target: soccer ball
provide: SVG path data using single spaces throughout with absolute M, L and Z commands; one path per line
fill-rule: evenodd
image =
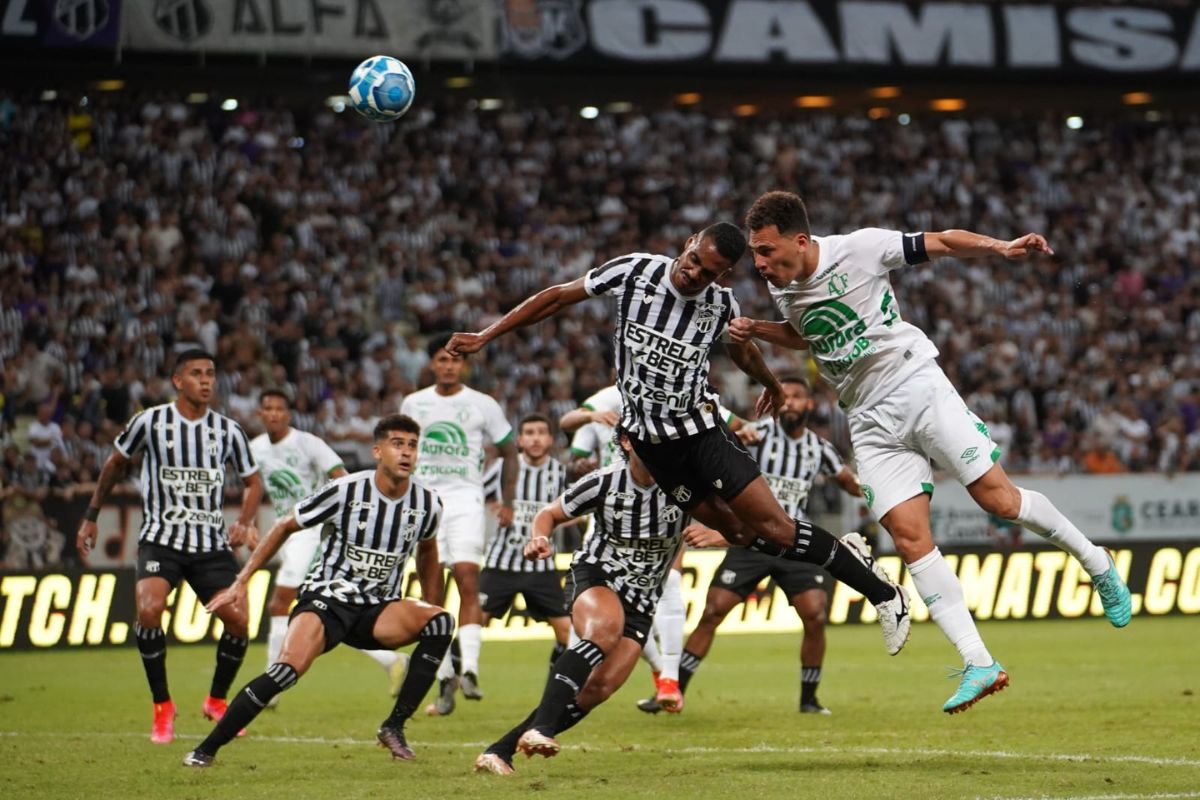
M 351 105 L 356 111 L 370 119 L 383 122 L 397 119 L 409 109 L 415 96 L 415 81 L 408 67 L 396 58 L 378 54 L 363 61 L 353 72 L 350 78 L 348 91 Z

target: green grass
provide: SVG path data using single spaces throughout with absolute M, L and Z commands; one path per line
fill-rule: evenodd
M 961 715 L 949 718 L 939 710 L 954 684 L 941 678 L 954 655 L 931 625 L 918 625 L 905 652 L 887 658 L 874 626 L 831 628 L 821 699 L 835 714 L 819 718 L 797 714 L 797 637 L 778 635 L 720 637 L 693 683 L 683 715 L 647 717 L 632 706 L 651 684 L 641 666 L 621 692 L 562 739 L 567 748 L 555 760 L 517 761 L 518 776 L 507 780 L 471 774 L 473 757 L 523 716 L 541 695 L 548 643 L 486 643 L 483 656 L 484 702 L 465 703 L 448 719 L 415 718 L 407 728 L 419 761 L 393 764 L 373 743 L 374 729 L 390 707 L 384 674 L 363 656 L 343 647 L 322 658 L 296 688 L 284 695 L 278 711 L 265 713 L 205 771 L 183 769 L 178 760 L 210 727 L 198 714 L 211 672 L 211 646 L 175 647 L 169 653 L 169 674 L 180 713 L 175 744 L 157 747 L 148 741 L 150 703 L 134 649 L 0 654 L 0 784 L 4 798 L 135 797 L 242 798 L 524 798 L 547 789 L 557 797 L 851 798 L 1052 797 L 1200 797 L 1200 621 L 1195 618 L 1138 619 L 1121 632 L 1100 621 L 984 623 L 982 633 L 1013 676 L 1010 688 Z M 255 646 L 237 686 L 262 669 L 263 648 Z

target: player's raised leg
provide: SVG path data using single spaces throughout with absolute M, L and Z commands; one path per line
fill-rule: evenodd
M 1108 553 L 1093 543 L 1040 492 L 1016 486 L 998 463 L 966 488 L 981 509 L 991 514 L 1017 523 L 1037 534 L 1074 557 L 1091 577 L 1102 604 L 1106 616 L 1112 625 L 1119 628 L 1127 625 L 1131 618 L 1131 599 L 1129 590 Z

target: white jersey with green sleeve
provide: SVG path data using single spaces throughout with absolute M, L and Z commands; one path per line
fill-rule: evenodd
M 576 431 L 571 442 L 571 452 L 574 457 L 587 457 L 598 455 L 600 469 L 612 465 L 617 457 L 617 446 L 613 439 L 614 427 L 598 422 L 590 422 Z M 610 411 L 621 415 L 621 397 L 619 389 L 615 384 L 600 390 L 585 400 L 582 407 L 595 412 Z M 718 407 L 723 421 L 728 425 L 736 415 L 722 405 Z
M 938 355 L 937 347 L 920 329 L 902 320 L 888 274 L 891 270 L 928 261 L 923 233 L 908 233 L 868 227 L 845 235 L 811 237 L 819 247 L 819 262 L 812 275 L 782 288 L 768 287 L 782 316 L 806 339 L 821 375 L 837 390 L 840 405 L 848 411 L 871 406 L 908 375 Z
M 485 457 L 484 443 L 503 444 L 512 436 L 512 428 L 498 403 L 489 396 L 465 386 L 453 395 L 442 396 L 431 386 L 408 395 L 402 402 L 400 412 L 416 420 L 421 426 L 420 449 L 414 477 L 423 485 L 436 491 L 444 501 L 453 500 L 454 496 L 475 498 L 482 504 L 482 475 Z
M 277 442 L 272 442 L 266 433 L 257 436 L 250 443 L 251 451 L 260 467 L 266 492 L 272 503 L 276 519 L 284 517 L 295 504 L 311 494 L 328 480 L 330 471 L 343 466 L 342 459 L 320 438 L 307 432 L 289 428 L 287 434 Z

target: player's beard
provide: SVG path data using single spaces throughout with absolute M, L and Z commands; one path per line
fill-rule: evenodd
M 786 433 L 791 434 L 805 426 L 810 411 L 806 410 L 802 412 L 785 412 L 780 414 L 779 421 L 781 426 Z

